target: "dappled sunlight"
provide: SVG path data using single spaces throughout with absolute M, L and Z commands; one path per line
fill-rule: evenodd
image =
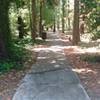
M 85 48 L 98 48 L 98 46 L 100 50 L 100 41 L 93 41 L 85 42 L 87 41 L 84 42 L 83 40 L 81 43 L 80 41 L 80 45 L 79 43 L 80 47 Z
M 71 70 L 76 73 L 78 74 L 83 85 L 85 85 L 89 87 L 94 90 L 96 89 L 97 90 L 96 93 L 99 93 L 100 81 L 99 82 L 100 76 L 99 78 L 100 72 L 99 74 L 100 68 L 99 69 L 100 65 L 99 63 L 97 63 L 96 64 L 82 60 L 81 56 L 82 57 L 84 58 L 85 55 L 96 55 L 100 54 L 100 49 L 99 49 L 95 47 L 97 45 L 91 46 L 89 46 L 85 48 L 85 45 L 80 46 L 81 44 L 78 46 L 72 46 L 71 44 L 71 40 L 70 42 L 69 37 L 63 38 L 61 36 L 59 40 L 59 36 L 57 39 L 56 36 L 58 34 L 54 34 L 52 35 L 54 36 L 49 38 L 49 36 L 51 33 L 50 34 L 48 33 L 48 39 L 46 40 L 44 44 L 36 46 L 33 48 L 32 49 L 37 52 L 41 52 L 41 55 L 38 54 L 38 57 L 37 62 L 39 63 L 34 66 L 33 67 L 33 72 L 46 72 L 51 71 L 60 70 L 65 68 L 67 70 Z M 72 70 L 70 67 L 70 65 L 72 65 Z M 64 55 L 66 55 L 65 59 L 64 57 Z M 59 56 L 59 55 L 63 55 L 63 56 Z M 88 43 L 89 42 L 85 43 L 88 44 Z M 95 86 L 96 83 L 96 88 Z M 68 60 L 70 61 L 67 61 Z
M 38 59 L 48 59 L 50 57 L 38 57 Z
M 62 65 L 57 65 L 59 64 L 53 66 L 56 68 L 60 68 L 61 66 Z
M 92 48 L 83 49 L 84 51 L 84 53 L 99 53 L 100 55 L 100 49 L 98 49 L 94 47 Z
M 74 48 L 74 46 L 71 46 L 66 43 L 69 41 L 68 39 L 66 40 L 59 38 L 59 35 L 57 34 L 53 34 L 52 38 L 50 35 L 51 34 L 49 31 L 48 35 L 49 39 L 46 39 L 46 42 L 49 44 L 45 45 L 47 44 L 43 45 L 39 45 L 33 49 L 37 52 L 42 50 L 49 51 L 49 50 L 54 52 L 61 51 L 62 51 L 67 48 L 70 49 L 71 47 Z M 58 37 L 58 38 L 57 39 L 57 37 Z
M 80 47 L 74 46 L 70 46 L 66 48 L 65 47 L 64 51 L 70 54 L 71 53 L 85 53 L 81 50 L 83 49 L 78 48 Z
M 46 41 L 48 42 L 55 41 L 61 41 L 63 39 L 47 39 Z
M 68 48 L 67 46 L 64 50 L 65 52 L 71 54 L 69 53 L 80 54 L 91 53 L 89 54 L 93 53 L 97 53 L 100 54 L 100 49 L 94 47 L 90 48 L 82 48 L 78 46 L 69 46 Z
M 100 48 L 99 44 L 100 46 L 99 42 L 98 44 L 91 43 L 91 44 L 86 43 L 84 46 L 82 44 L 78 46 L 76 46 L 66 47 L 64 50 L 66 56 L 70 62 L 73 66 L 73 69 L 72 70 L 78 74 L 81 81 L 83 85 L 83 87 L 84 85 L 87 91 L 90 95 L 96 95 L 98 98 L 100 94 L 100 60 L 97 60 L 99 62 L 94 62 L 93 64 L 93 61 L 90 62 L 82 60 L 83 57 L 83 60 L 85 56 L 86 57 L 91 57 L 89 56 L 93 57 L 98 56 L 100 55 Z M 92 58 L 92 59 L 96 61 L 96 59 L 97 58 Z M 90 58 L 85 58 L 86 59 L 88 60 Z
M 99 77 L 100 75 L 99 71 L 100 73 L 100 68 L 96 70 L 96 68 L 93 68 L 93 64 L 91 67 L 83 68 L 82 69 L 83 65 L 81 68 L 77 68 L 77 67 L 72 70 L 77 73 L 79 76 L 82 83 L 85 87 L 89 87 L 85 89 L 89 90 L 88 91 L 92 90 L 91 91 L 91 94 L 93 92 L 98 95 L 99 95 L 100 91 L 100 77 Z M 94 67 L 95 67 L 95 66 L 94 65 Z
M 94 41 L 90 41 L 88 37 L 83 38 L 82 39 L 81 38 L 82 42 L 80 42 L 78 46 L 71 46 L 71 43 L 68 42 L 73 42 L 69 40 L 69 41 L 64 43 L 69 44 L 64 50 L 64 52 L 66 56 L 70 62 L 70 63 L 73 67 L 72 66 L 72 71 L 73 71 L 78 74 L 81 81 L 83 85 L 83 87 L 84 85 L 87 91 L 90 95 L 90 96 L 93 95 L 95 96 L 96 95 L 99 99 L 100 95 L 100 59 L 99 61 L 100 55 L 100 40 Z M 69 36 L 63 34 L 62 36 L 61 34 L 61 38 L 65 40 L 68 40 L 68 37 L 72 36 L 71 35 Z M 89 59 L 93 59 L 89 61 L 88 61 Z M 93 100 L 95 100 L 94 98 Z M 86 59 L 88 60 L 85 60 Z
M 81 69 L 76 68 L 71 70 L 74 70 L 72 71 L 79 73 L 79 74 L 83 74 L 90 73 L 97 74 L 97 72 L 92 70 L 93 69 L 83 68 L 79 68 Z
M 54 60 L 51 61 L 52 65 L 53 64 L 57 62 Z
M 26 73 L 32 74 L 42 72 L 50 71 L 63 70 L 74 73 L 74 72 L 78 74 L 82 82 L 92 89 L 96 90 L 96 94 L 97 92 L 100 96 L 100 26 L 99 21 L 100 23 L 99 6 L 99 0 L 61 0 L 0 0 L 0 57 L 0 75 L 4 75 L 0 79 L 0 95 L 4 92 L 2 95 L 6 97 L 5 93 L 7 92 L 8 95 L 13 95 L 18 85 L 18 81 L 22 79 Z M 44 96 L 45 87 L 39 87 L 39 85 L 50 86 L 45 82 L 45 78 L 42 79 L 45 84 L 33 82 L 25 81 L 29 83 L 25 87 L 22 85 L 26 90 L 20 91 L 24 94 L 30 95 L 29 98 L 33 98 L 38 99 L 37 95 Z M 67 97 L 66 92 L 61 89 L 64 86 L 65 89 L 71 89 L 72 93 L 71 94 L 77 93 L 78 91 L 74 89 L 73 85 L 80 85 L 79 88 L 81 88 L 81 83 L 75 82 L 71 82 L 66 85 L 71 85 L 67 87 L 62 83 L 60 89 L 55 85 L 58 88 L 50 94 L 49 98 L 54 92 L 57 98 L 62 96 L 64 99 L 69 97 L 70 91 L 68 91 L 68 97 Z M 60 82 L 67 83 L 62 80 L 63 78 L 68 79 L 74 80 L 73 79 L 70 74 L 63 76 L 64 73 L 58 76 L 57 77 L 57 81 L 60 77 Z M 76 98 L 78 97 L 83 100 L 85 96 L 81 97 L 82 91 L 77 94 L 80 96 L 72 96 Z M 56 74 L 52 74 L 49 76 L 45 75 L 48 80 L 50 76 L 54 77 L 57 75 Z M 56 93 L 61 93 L 65 95 L 56 95 Z M 49 89 L 47 89 L 47 93 L 50 93 Z M 41 77 L 42 75 L 39 76 L 39 82 Z M 29 90 L 36 90 L 36 95 L 34 91 Z M 31 77 L 33 78 L 37 81 L 37 78 Z M 35 89 L 33 85 L 37 85 Z M 55 87 L 51 84 L 53 87 L 53 91 Z M 21 99 L 24 97 L 19 93 L 21 95 Z M 13 98 L 8 97 L 9 100 Z M 25 96 L 27 99 L 27 95 L 22 95 Z M 78 46 L 72 46 L 76 44 Z M 48 83 L 50 82 L 52 83 L 51 79 Z M 30 82 L 32 86 L 29 86 Z M 32 93 L 28 93 L 27 90 L 30 92 Z M 1 96 L 0 97 L 0 100 L 2 99 Z M 58 91 L 56 90 L 60 90 L 60 92 Z M 46 97 L 48 96 L 46 93 Z
M 66 53 L 71 54 L 69 53 L 79 54 L 92 53 L 99 53 L 100 55 L 100 39 L 99 39 L 95 41 L 90 40 L 92 41 L 90 41 L 88 37 L 87 39 L 87 36 L 84 38 L 81 39 L 81 41 L 78 46 L 73 46 L 71 45 L 72 43 L 71 44 L 72 40 L 69 40 L 72 38 L 71 35 L 66 35 L 62 33 L 60 33 L 60 36 L 63 42 L 64 41 L 65 42 L 67 46 L 66 47 L 64 50 Z M 84 37 L 84 35 L 82 36 Z
M 66 47 L 67 46 L 55 45 L 53 46 L 40 46 L 36 48 L 33 49 L 37 52 L 38 52 L 42 50 L 45 50 L 47 53 L 47 51 L 51 51 L 55 52 L 64 50 Z

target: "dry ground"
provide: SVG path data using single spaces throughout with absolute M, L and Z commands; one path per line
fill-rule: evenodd
M 67 45 L 68 47 L 64 49 L 65 54 L 68 59 L 73 66 L 73 71 L 77 72 L 77 74 L 78 74 L 83 85 L 87 91 L 91 99 L 92 100 L 100 100 L 100 62 L 98 63 L 91 63 L 84 61 L 81 59 L 80 58 L 85 55 L 99 55 L 100 53 L 100 46 L 99 48 L 100 40 L 99 42 L 97 41 L 93 41 L 88 43 L 86 42 L 81 42 L 79 46 L 72 46 L 71 44 L 71 40 L 69 39 L 69 35 L 60 34 L 61 36 L 61 37 Z M 11 100 L 11 98 L 14 93 L 16 89 L 17 86 L 18 88 L 18 84 L 23 77 L 24 77 L 26 73 L 30 71 L 31 67 L 32 64 L 35 63 L 36 59 L 36 56 L 37 54 L 33 52 L 32 55 L 32 59 L 28 62 L 26 64 L 27 67 L 23 70 L 19 71 L 13 70 L 0 76 L 0 96 L 4 97 L 2 98 L 4 99 L 0 98 L 0 100 Z M 45 45 L 40 45 L 35 47 L 42 47 L 40 48 L 47 46 Z M 84 39 L 86 39 L 86 37 L 81 38 Z
M 37 54 L 33 51 L 31 51 L 31 55 L 30 59 L 27 59 L 29 60 L 24 63 L 24 66 L 22 70 L 12 70 L 7 73 L 0 75 L 0 100 L 11 100 L 11 99 L 17 88 L 21 80 L 26 74 L 27 73 L 30 71 L 32 64 L 36 62 L 36 60 Z
M 70 62 L 73 66 L 73 71 L 74 71 L 78 74 L 83 85 L 89 95 L 91 99 L 92 100 L 100 100 L 100 62 L 96 63 L 88 62 L 81 59 L 81 57 L 83 57 L 89 55 L 100 55 L 100 41 L 94 41 L 87 43 L 86 41 L 82 42 L 81 42 L 79 46 L 71 46 L 70 43 L 71 45 L 71 41 L 70 41 L 65 42 L 70 45 L 69 46 L 65 49 L 64 50 L 66 56 Z M 69 40 L 69 37 L 63 34 L 61 34 L 61 38 L 65 40 Z M 86 38 L 81 38 L 83 39 L 87 38 L 85 37 Z

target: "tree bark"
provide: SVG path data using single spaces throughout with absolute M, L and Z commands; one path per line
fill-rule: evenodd
M 11 1 L 7 0 L 0 0 L 0 58 L 7 58 L 10 50 L 9 51 L 9 47 L 11 43 L 11 38 L 9 24 L 9 13 L 8 15 L 9 7 L 9 2 Z
M 67 10 L 68 15 L 67 13 L 68 17 L 68 30 L 72 29 L 71 28 L 70 21 L 69 13 L 70 15 L 69 9 L 70 11 L 70 4 L 69 0 L 68 0 L 67 4 L 68 3 L 67 9 L 68 11 Z
M 35 40 L 36 36 L 36 25 L 37 27 L 36 22 L 36 0 L 32 0 L 32 34 L 31 35 L 34 40 Z
M 64 5 L 64 0 L 62 0 L 62 33 L 64 33 L 65 24 L 64 21 L 64 15 L 65 15 L 64 11 L 64 7 L 65 3 Z
M 40 0 L 40 17 L 39 28 L 40 37 L 41 36 L 43 29 L 42 24 L 43 14 L 42 16 L 43 4 L 43 0 Z
M 84 34 L 84 28 L 85 16 L 84 14 L 80 15 L 83 17 L 81 17 L 80 28 L 80 33 L 81 35 Z
M 68 30 L 72 29 L 71 28 L 70 22 L 70 18 L 68 16 Z
M 8 55 L 5 43 L 4 38 L 1 31 L 0 32 L 0 58 L 4 58 L 8 56 Z
M 80 40 L 79 27 L 79 0 L 74 0 L 74 17 L 73 30 L 73 45 L 77 45 Z
M 56 23 L 55 14 L 54 16 L 54 23 L 53 32 L 56 32 Z
M 28 4 L 29 15 L 30 27 L 31 35 L 33 33 L 32 28 L 32 12 L 31 7 L 32 9 L 31 2 L 33 1 L 30 0 L 27 2 Z

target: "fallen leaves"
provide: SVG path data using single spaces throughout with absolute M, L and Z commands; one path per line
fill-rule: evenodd
M 100 63 L 92 63 L 82 60 L 81 57 L 85 56 L 89 55 L 87 56 L 92 55 L 92 56 L 94 55 L 98 55 L 100 54 L 100 50 L 99 49 L 95 49 L 95 46 L 94 49 L 88 48 L 89 47 L 83 48 L 80 46 L 73 46 L 69 45 L 68 48 L 65 48 L 64 51 L 65 54 L 68 59 L 72 65 L 73 67 L 73 71 L 74 71 L 78 74 L 83 85 L 87 91 L 91 99 L 92 100 L 98 100 L 100 99 Z M 63 39 L 67 39 L 63 37 L 66 35 L 62 35 L 61 39 L 62 38 Z M 68 43 L 71 41 L 67 42 L 65 43 L 68 44 L 66 43 L 70 44 L 72 43 Z M 99 96 L 99 99 L 96 98 L 98 98 Z
M 31 56 L 29 60 L 27 58 L 24 65 L 24 69 L 20 70 L 11 70 L 10 72 L 0 75 L 0 97 L 1 99 L 0 100 L 11 100 L 12 97 L 15 92 L 17 87 L 18 87 L 20 81 L 26 74 L 27 73 L 29 72 L 33 63 L 35 63 L 37 56 L 36 58 L 37 54 L 35 52 L 31 51 Z

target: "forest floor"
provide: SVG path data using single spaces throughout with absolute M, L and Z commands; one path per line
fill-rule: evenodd
M 30 72 L 31 67 L 36 61 L 37 57 L 37 53 L 31 50 L 33 48 L 32 45 L 30 49 L 29 47 L 28 49 L 30 53 L 30 56 L 29 54 L 30 57 L 27 57 L 30 59 L 26 59 L 25 63 L 24 64 L 22 69 L 16 70 L 17 69 L 13 70 L 15 69 L 8 71 L 10 72 L 5 73 L 1 75 L 0 76 L 0 100 L 11 100 L 12 97 L 15 92 L 17 87 L 18 87 L 19 83 L 28 72 Z
M 66 43 L 68 47 L 64 49 L 65 54 L 68 59 L 73 66 L 73 70 L 78 74 L 83 85 L 89 95 L 91 99 L 92 100 L 100 100 L 100 62 L 91 62 L 85 61 L 81 58 L 83 58 L 88 55 L 90 56 L 93 55 L 100 55 L 100 41 L 95 41 L 89 42 L 87 38 L 86 37 L 88 36 L 85 36 L 81 39 L 84 41 L 79 43 L 81 44 L 78 46 L 72 46 L 71 44 L 71 40 L 69 38 L 70 36 L 68 35 L 60 34 L 64 42 L 66 42 Z M 32 64 L 36 62 L 37 55 L 34 51 L 30 51 L 32 52 L 32 56 L 31 63 L 29 60 L 25 66 L 24 70 L 20 70 L 20 71 L 13 70 L 0 76 L 0 97 L 1 95 L 0 100 L 2 100 L 1 98 L 4 97 L 4 99 L 3 100 L 11 100 L 10 98 L 14 93 L 16 89 L 17 86 L 18 88 L 18 84 L 23 77 L 30 71 L 31 67 Z M 43 47 L 47 45 L 45 45 L 39 45 L 36 47 Z M 32 50 L 33 47 L 29 48 Z
M 71 41 L 69 41 L 69 38 L 70 36 L 62 34 L 61 33 L 61 37 L 64 41 L 65 42 L 69 45 L 64 51 L 66 56 L 71 64 L 73 65 L 73 70 L 78 74 L 83 85 L 91 99 L 92 100 L 100 100 L 100 40 L 89 42 L 88 38 L 86 38 L 88 37 L 84 35 L 84 36 L 81 40 L 83 41 L 81 42 L 80 42 L 79 46 L 71 46 Z M 91 57 L 94 56 L 99 56 L 98 61 L 96 62 L 94 61 L 97 59 L 93 58 L 92 57 L 92 61 L 87 61 L 90 59 L 87 57 Z M 85 57 L 87 60 L 86 62 L 84 59 Z
M 29 55 L 27 54 L 28 57 L 26 59 L 22 67 L 23 68 L 18 70 L 14 69 L 16 70 L 13 69 L 8 72 L 1 74 L 0 75 L 0 100 L 12 100 L 12 98 L 17 88 L 18 86 L 19 88 L 19 85 L 20 81 L 24 78 L 26 74 L 30 72 L 31 70 L 32 65 L 36 63 L 38 53 L 33 50 L 34 48 L 38 48 L 42 47 L 41 48 L 46 46 L 47 47 L 45 44 L 45 41 L 44 41 L 39 38 L 37 38 L 36 44 L 33 45 L 33 41 L 32 43 L 28 43 L 25 47 L 25 48 L 29 53 Z

